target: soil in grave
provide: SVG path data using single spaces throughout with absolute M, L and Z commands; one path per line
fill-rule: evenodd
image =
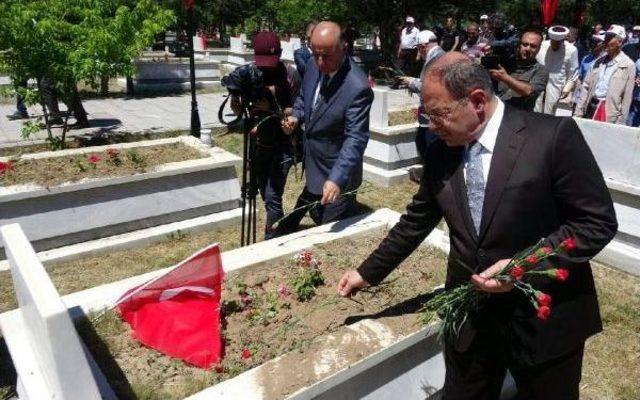
M 412 108 L 410 109 L 405 109 L 389 111 L 388 116 L 388 125 L 392 126 L 416 123 L 418 118 L 418 108 Z
M 379 286 L 358 293 L 353 300 L 341 298 L 336 293 L 337 282 L 345 271 L 356 268 L 379 243 L 386 231 L 381 229 L 376 233 L 354 238 L 342 239 L 316 247 L 312 251 L 320 262 L 325 284 L 318 287 L 315 296 L 309 301 L 299 302 L 289 278 L 299 273 L 299 268 L 291 258 L 282 259 L 229 276 L 224 285 L 223 305 L 226 315 L 226 327 L 224 334 L 226 355 L 220 367 L 205 371 L 165 356 L 151 349 L 143 347 L 131 337 L 130 328 L 112 311 L 94 325 L 88 322 L 93 316 L 78 324 L 78 330 L 121 399 L 179 399 L 235 376 L 280 355 L 292 351 L 307 352 L 316 338 L 335 332 L 342 326 L 356 322 L 363 318 L 386 318 L 393 314 L 391 325 L 396 334 L 407 334 L 420 328 L 415 314 L 429 292 L 444 281 L 446 255 L 440 251 L 426 246 L 418 249 Z M 290 376 L 278 376 L 279 381 L 303 383 L 312 377 L 300 378 L 293 367 Z M 269 397 L 280 398 L 287 393 L 272 393 Z M 282 284 L 292 293 L 283 294 Z M 298 388 L 287 387 L 292 391 Z
M 74 182 L 87 178 L 98 178 L 133 175 L 150 171 L 156 166 L 168 163 L 204 158 L 206 154 L 182 143 L 171 143 L 154 146 L 125 149 L 108 149 L 104 151 L 71 156 L 64 156 L 41 159 L 20 159 L 19 157 L 11 162 L 11 167 L 0 174 L 0 187 L 21 184 L 33 184 L 48 187 L 68 182 Z

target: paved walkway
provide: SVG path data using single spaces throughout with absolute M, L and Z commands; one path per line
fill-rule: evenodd
M 182 95 L 139 98 L 115 98 L 87 100 L 83 101 L 84 107 L 89 114 L 90 128 L 70 131 L 69 135 L 78 135 L 115 132 L 139 132 L 179 130 L 189 130 L 190 124 L 191 97 L 188 93 Z M 22 142 L 21 133 L 22 121 L 11 121 L 5 116 L 15 112 L 15 104 L 0 104 L 0 146 Z M 197 98 L 201 123 L 203 127 L 220 126 L 217 116 L 219 107 L 223 100 L 224 92 L 207 94 L 199 94 Z M 418 96 L 409 96 L 405 90 L 392 91 L 389 102 L 389 106 L 392 110 L 406 104 L 417 104 Z M 42 114 L 38 105 L 29 108 L 30 115 L 36 117 Z M 45 130 L 31 136 L 31 140 L 43 139 L 47 136 Z M 61 103 L 62 110 L 67 108 Z

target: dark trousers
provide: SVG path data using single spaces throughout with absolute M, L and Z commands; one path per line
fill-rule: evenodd
M 355 207 L 355 195 L 340 196 L 332 203 L 324 205 L 318 204 L 323 195 L 312 194 L 305 187 L 299 197 L 293 212 L 281 222 L 278 228 L 279 234 L 286 234 L 294 232 L 298 229 L 300 222 L 308 211 L 310 216 L 316 225 L 324 224 L 346 218 L 353 215 Z
M 61 117 L 59 107 L 59 103 L 58 99 L 57 92 L 52 82 L 47 78 L 41 78 L 41 85 L 42 95 L 44 99 L 47 108 L 49 112 L 49 117 L 52 119 L 56 119 Z
M 518 390 L 516 400 L 578 400 L 584 344 L 557 358 L 535 365 L 525 365 L 512 358 L 508 350 L 508 341 L 498 330 L 487 329 L 478 331 L 470 347 L 465 352 L 458 352 L 446 339 L 444 352 L 446 369 L 445 385 L 443 391 L 443 400 L 498 400 L 507 369 L 511 372 Z
M 24 100 L 20 94 L 16 94 L 16 108 L 19 113 L 24 115 L 28 115 L 28 111 L 26 106 L 24 102 Z M 27 81 L 22 81 L 18 83 L 18 87 L 21 88 L 27 88 Z
M 405 75 L 410 76 L 416 76 L 416 63 L 417 49 L 401 49 L 400 52 L 398 62 L 398 67 L 402 70 Z
M 282 200 L 288 174 L 293 162 L 293 155 L 291 151 L 279 149 L 258 155 L 256 169 L 256 180 L 260 194 L 265 204 L 266 216 L 265 239 L 269 239 L 278 236 L 278 232 L 271 229 L 272 224 L 284 216 Z
M 59 108 L 59 102 L 57 90 L 51 81 L 47 78 L 42 78 L 41 85 L 42 92 L 45 102 L 50 114 L 50 118 L 53 119 L 61 118 L 61 114 Z M 77 88 L 75 85 L 71 87 L 70 93 L 70 97 L 68 101 L 67 107 L 73 114 L 77 122 L 83 123 L 87 123 L 87 113 L 82 104 Z

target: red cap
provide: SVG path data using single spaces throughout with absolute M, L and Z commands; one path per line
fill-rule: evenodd
M 279 38 L 274 32 L 266 31 L 261 31 L 254 36 L 253 43 L 255 62 L 256 66 L 261 67 L 276 67 L 278 63 L 281 53 L 281 47 Z

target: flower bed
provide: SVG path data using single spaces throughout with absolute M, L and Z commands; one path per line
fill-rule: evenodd
M 317 247 L 313 252 L 320 263 L 317 270 L 321 272 L 324 284 L 317 287 L 313 295 L 309 289 L 313 286 L 304 283 L 314 281 L 299 278 L 302 271 L 313 272 L 314 266 L 297 265 L 290 258 L 229 274 L 223 292 L 223 308 L 226 314 L 224 329 L 226 355 L 221 364 L 208 371 L 200 370 L 141 346 L 131 338 L 129 329 L 113 311 L 93 327 L 86 321 L 79 326 L 79 331 L 103 371 L 120 398 L 155 398 L 162 399 L 183 398 L 241 373 L 285 353 L 296 351 L 304 354 L 305 359 L 313 359 L 314 355 L 327 350 L 314 345 L 318 339 L 340 331 L 346 323 L 354 322 L 361 316 L 380 318 L 399 336 L 405 336 L 420 329 L 415 313 L 420 306 L 422 295 L 444 281 L 445 257 L 440 251 L 425 247 L 419 249 L 400 266 L 381 286 L 361 292 L 352 300 L 341 298 L 336 293 L 335 285 L 343 272 L 356 267 L 379 242 L 385 231 L 379 230 L 374 234 L 331 242 Z M 292 367 L 275 377 L 267 398 L 281 398 L 309 384 L 313 377 L 304 375 L 304 371 Z M 354 346 L 347 358 L 361 359 L 379 349 Z
M 205 158 L 207 154 L 183 143 L 177 142 L 139 148 L 120 149 L 116 147 L 108 147 L 103 150 L 57 157 L 37 158 L 26 156 L 22 158 L 15 158 L 0 162 L 0 186 L 32 184 L 47 187 L 69 182 L 75 182 L 85 179 L 133 175 L 153 170 L 157 166 L 168 163 Z
M 390 110 L 388 114 L 388 125 L 391 126 L 417 123 L 418 117 L 418 108 L 410 108 L 412 109 Z

